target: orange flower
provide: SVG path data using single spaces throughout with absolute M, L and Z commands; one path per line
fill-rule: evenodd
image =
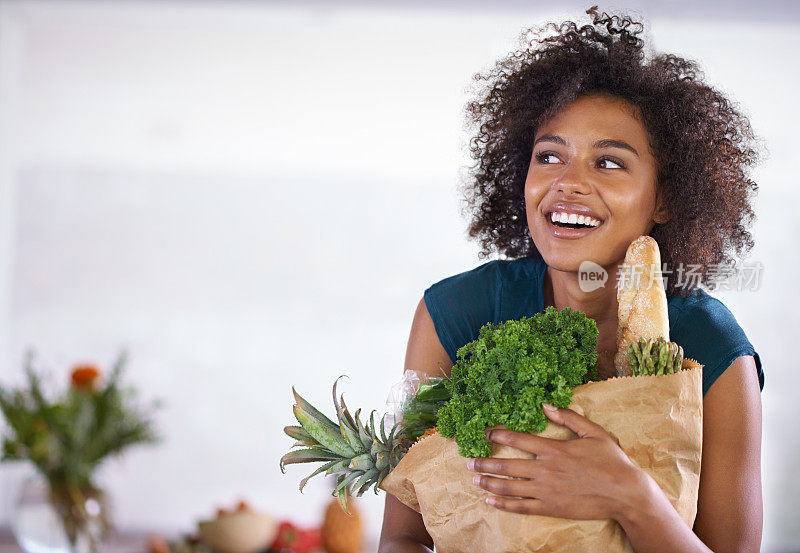
M 78 365 L 72 370 L 71 377 L 72 386 L 76 389 L 93 391 L 95 388 L 97 380 L 101 372 L 93 365 Z

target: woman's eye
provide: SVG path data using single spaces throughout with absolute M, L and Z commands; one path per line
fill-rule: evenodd
M 600 159 L 598 163 L 603 164 L 601 163 L 606 163 L 606 164 L 610 163 L 614 166 L 608 167 L 610 166 L 600 167 L 607 169 L 625 169 L 624 163 L 605 157 Z
M 551 158 L 559 159 L 554 154 L 550 153 L 540 153 L 535 156 L 538 163 L 543 164 L 551 164 L 551 162 L 547 159 L 553 157 Z
M 606 157 L 603 157 L 598 160 L 598 165 L 603 169 L 626 169 L 625 164 L 621 161 Z M 543 152 L 535 155 L 536 162 L 540 164 L 551 164 L 558 163 L 560 160 L 556 154 L 547 152 Z M 555 161 L 551 161 L 552 157 Z

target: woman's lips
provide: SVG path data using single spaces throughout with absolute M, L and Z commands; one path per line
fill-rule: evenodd
M 551 234 L 557 238 L 570 239 L 576 239 L 581 238 L 595 231 L 603 226 L 605 222 L 603 220 L 598 227 L 570 228 L 556 226 L 549 216 L 545 215 L 546 224 Z

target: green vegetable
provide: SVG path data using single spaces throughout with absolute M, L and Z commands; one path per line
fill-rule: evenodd
M 662 336 L 656 340 L 649 340 L 641 338 L 636 342 L 631 343 L 628 348 L 628 358 L 633 376 L 670 374 L 680 371 L 684 355 L 683 348 L 674 342 L 666 342 Z
M 463 457 L 485 457 L 491 455 L 491 445 L 485 439 L 485 428 L 503 424 L 509 429 L 522 432 L 541 432 L 546 428 L 548 420 L 542 409 L 543 401 L 566 409 L 572 400 L 573 387 L 598 378 L 596 364 L 598 331 L 595 321 L 579 311 L 566 307 L 559 311 L 550 305 L 543 313 L 497 324 L 488 323 L 481 328 L 478 339 L 457 350 L 458 360 L 445 384 L 452 398 L 438 410 L 438 430 L 444 436 L 454 438 Z
M 437 415 L 440 408 L 449 400 L 451 396 L 444 379 L 438 378 L 429 378 L 427 383 L 420 384 L 416 393 L 411 398 L 403 410 L 402 434 L 413 442 L 424 434 L 427 430 L 437 425 Z

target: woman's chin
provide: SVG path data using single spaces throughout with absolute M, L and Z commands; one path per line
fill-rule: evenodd
M 578 273 L 586 268 L 586 262 L 593 263 L 595 268 L 599 266 L 596 262 L 589 258 L 574 259 L 570 257 L 557 256 L 549 256 L 543 255 L 543 259 L 548 267 L 556 271 L 565 272 Z
M 589 261 L 602 265 L 606 260 L 603 254 L 608 250 L 600 244 L 579 240 L 555 240 L 548 237 L 540 242 L 535 239 L 534 243 L 547 265 L 555 269 L 576 272 L 578 271 L 582 263 Z

